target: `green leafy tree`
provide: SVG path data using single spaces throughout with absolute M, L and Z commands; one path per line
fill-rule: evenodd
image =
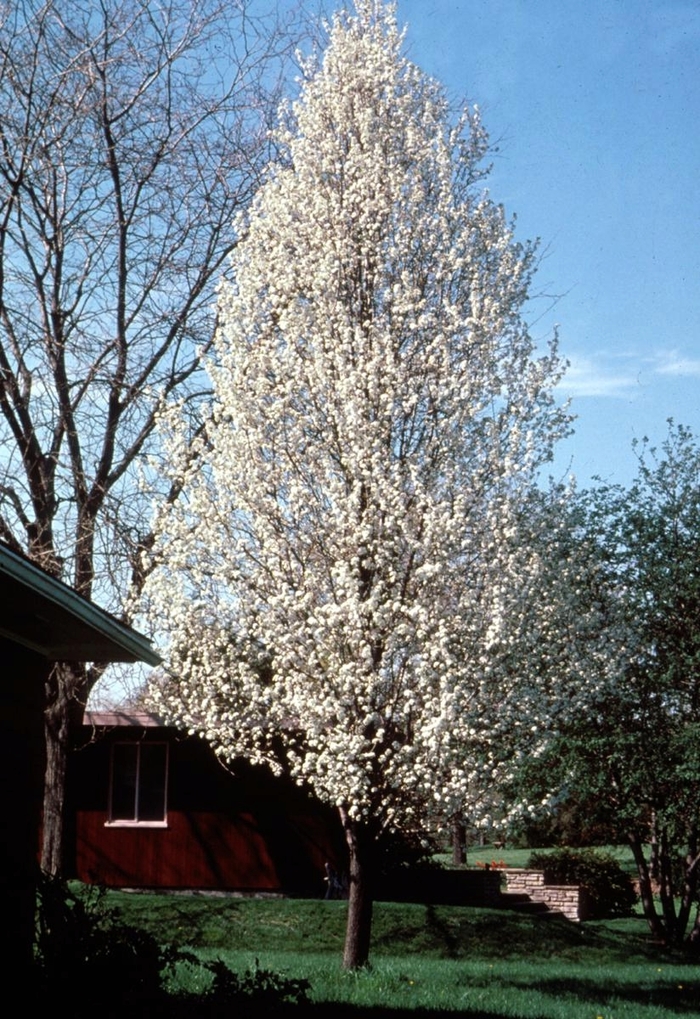
M 700 818 L 700 449 L 689 429 L 671 424 L 667 438 L 657 450 L 646 440 L 638 445 L 639 471 L 629 490 L 605 485 L 579 499 L 578 524 L 572 531 L 572 554 L 585 562 L 574 592 L 569 587 L 559 593 L 560 602 L 600 609 L 597 657 L 603 645 L 606 668 L 602 671 L 593 664 L 575 711 L 553 717 L 548 745 L 538 760 L 530 761 L 520 776 L 531 801 L 556 790 L 560 805 L 580 802 L 606 829 L 629 841 L 635 858 L 644 910 L 653 933 L 669 943 L 682 942 L 696 902 L 700 861 L 698 837 Z

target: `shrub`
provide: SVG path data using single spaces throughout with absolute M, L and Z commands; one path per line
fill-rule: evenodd
M 304 979 L 292 979 L 260 967 L 256 958 L 254 968 L 241 975 L 234 974 L 221 959 L 203 964 L 214 977 L 210 993 L 205 995 L 202 1003 L 205 1015 L 218 1016 L 220 1011 L 222 1015 L 255 1016 L 266 1014 L 279 1014 L 284 1008 L 308 1003 L 309 982 Z
M 104 1019 L 129 1013 L 133 1019 L 189 1018 L 195 1014 L 202 1019 L 213 1019 L 234 1014 L 241 1018 L 263 1014 L 278 1014 L 307 1001 L 308 981 L 288 978 L 257 966 L 241 975 L 231 972 L 221 960 L 203 961 L 189 951 L 159 945 L 151 934 L 123 923 L 116 912 L 104 906 L 104 890 L 88 887 L 74 892 L 64 881 L 43 876 L 39 885 L 35 951 L 38 978 L 33 989 L 37 1006 L 50 1004 L 69 1013 L 73 1019 L 98 1015 Z M 167 987 L 180 966 L 200 973 L 200 994 L 182 993 Z
M 161 949 L 153 937 L 144 931 L 132 928 L 120 922 L 115 913 L 104 906 L 104 891 L 95 887 L 75 892 L 63 881 L 43 875 L 39 884 L 36 935 L 36 956 L 39 988 L 55 999 L 69 1001 L 75 997 L 78 988 L 81 997 L 96 1002 L 106 997 L 113 1001 L 117 996 L 124 1004 L 151 999 L 159 994 L 162 969 L 169 964 L 169 951 Z
M 552 884 L 579 885 L 585 889 L 590 901 L 591 918 L 607 918 L 630 915 L 638 898 L 631 879 L 614 857 L 609 854 L 589 849 L 574 850 L 569 847 L 531 853 L 528 863 L 528 868 L 545 871 L 545 882 Z

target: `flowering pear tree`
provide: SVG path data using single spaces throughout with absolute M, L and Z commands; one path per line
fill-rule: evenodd
M 540 485 L 521 495 L 520 504 L 505 540 L 512 578 L 508 586 L 509 603 L 500 608 L 508 624 L 489 641 L 489 681 L 470 702 L 463 723 L 468 725 L 468 754 L 465 759 L 468 792 L 462 803 L 462 817 L 473 826 L 516 831 L 551 818 L 553 805 L 560 803 L 566 780 L 552 758 L 565 756 L 559 744 L 589 711 L 592 702 L 617 679 L 621 652 L 617 613 L 611 609 L 606 577 L 600 567 L 600 550 L 597 540 L 586 531 L 584 505 L 574 487 L 554 485 L 545 490 Z
M 468 795 L 470 730 L 481 697 L 494 698 L 495 648 L 503 648 L 533 574 L 529 557 L 508 542 L 520 500 L 567 422 L 551 396 L 562 369 L 554 345 L 538 357 L 523 318 L 534 268 L 535 248 L 517 243 L 502 210 L 480 188 L 488 140 L 475 111 L 454 121 L 442 89 L 405 58 L 392 4 L 357 0 L 354 11 L 334 18 L 324 59 L 305 71 L 299 100 L 284 112 L 277 140 L 281 153 L 239 227 L 229 280 L 220 287 L 214 354 L 207 360 L 214 393 L 208 427 L 193 439 L 176 405 L 162 419 L 170 438 L 171 472 L 184 497 L 160 511 L 146 602 L 155 629 L 168 635 L 172 681 L 164 686 L 159 707 L 173 720 L 205 735 L 225 759 L 240 755 L 284 769 L 340 811 L 349 853 L 349 904 L 344 966 L 355 969 L 369 959 L 374 848 L 384 830 L 416 829 L 426 808 L 454 815 Z

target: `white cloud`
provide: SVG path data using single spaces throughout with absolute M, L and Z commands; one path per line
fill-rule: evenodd
M 570 365 L 559 387 L 566 395 L 574 397 L 599 397 L 628 398 L 640 385 L 640 373 L 642 369 L 639 361 L 629 356 L 611 358 L 603 354 L 593 357 L 574 355 L 569 356 Z
M 700 377 L 700 358 L 687 357 L 677 350 L 670 350 L 657 355 L 657 362 L 655 366 L 655 371 L 659 374 L 671 376 L 683 376 Z
M 672 349 L 645 355 L 633 352 L 612 355 L 598 350 L 592 355 L 569 354 L 570 366 L 558 388 L 564 394 L 575 398 L 596 397 L 607 397 L 615 399 L 629 399 L 649 389 L 655 379 L 661 381 L 661 377 L 688 378 L 700 378 L 700 357 L 688 356 L 681 351 Z

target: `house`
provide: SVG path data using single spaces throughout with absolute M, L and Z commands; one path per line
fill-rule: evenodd
M 139 711 L 89 712 L 85 714 L 80 745 L 71 756 L 68 786 L 69 860 L 73 860 L 72 876 L 84 882 L 114 888 L 209 891 L 261 896 L 343 896 L 348 857 L 338 814 L 290 780 L 240 759 L 225 767 L 205 740 L 167 726 L 155 715 Z M 498 905 L 501 875 L 496 871 L 444 871 L 433 868 L 414 872 L 401 866 L 382 875 L 382 896 L 397 901 Z
M 80 747 L 72 754 L 69 778 L 69 816 L 72 820 L 74 876 L 82 881 L 115 887 L 228 891 L 249 894 L 324 895 L 326 862 L 336 867 L 343 856 L 343 840 L 337 815 L 289 780 L 240 760 L 225 768 L 206 741 L 165 726 L 157 716 L 136 712 L 88 712 L 85 716 Z
M 22 556 L 0 543 L 0 766 L 3 778 L 0 794 L 0 895 L 5 929 L 10 933 L 3 950 L 7 972 L 14 974 L 19 987 L 31 968 L 32 960 L 39 823 L 43 790 L 44 764 L 43 720 L 45 684 L 56 661 L 145 662 L 154 666 L 160 660 L 144 637 L 127 627 Z

